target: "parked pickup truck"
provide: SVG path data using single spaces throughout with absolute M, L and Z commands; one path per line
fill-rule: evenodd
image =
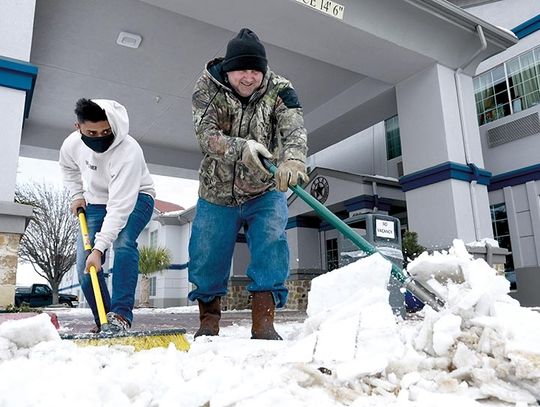
M 19 307 L 24 303 L 32 307 L 42 307 L 52 305 L 52 290 L 47 284 L 34 284 L 29 287 L 17 287 L 15 294 L 15 306 Z M 59 303 L 68 305 L 70 307 L 74 307 L 78 306 L 78 298 L 76 295 L 68 294 L 59 294 Z

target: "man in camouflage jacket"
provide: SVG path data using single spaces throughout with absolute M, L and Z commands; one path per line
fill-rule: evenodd
M 189 295 L 190 301 L 198 300 L 201 326 L 194 336 L 218 335 L 221 305 L 220 299 L 226 292 L 233 252 L 239 230 L 243 227 L 252 259 L 246 272 L 251 281 L 247 288 L 252 296 L 252 339 L 282 339 L 273 327 L 274 309 L 284 306 L 287 298 L 287 290 L 284 285 L 289 269 L 289 253 L 285 230 L 288 218 L 285 192 L 289 185 L 296 185 L 299 179 L 307 181 L 305 165 L 307 135 L 304 127 L 302 109 L 295 91 L 289 81 L 268 69 L 265 49 L 254 32 L 244 27 L 228 44 L 225 57 L 210 61 L 195 87 L 193 95 L 193 116 L 195 132 L 204 156 L 199 171 L 200 184 L 196 215 L 193 225 L 189 248 L 190 259 L 189 279 L 196 287 Z M 261 162 L 261 155 L 277 163 L 278 170 L 274 179 Z

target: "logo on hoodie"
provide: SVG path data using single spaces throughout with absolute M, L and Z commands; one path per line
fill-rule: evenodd
M 97 166 L 92 164 L 87 160 L 85 160 L 85 162 L 88 168 L 94 171 L 97 171 Z

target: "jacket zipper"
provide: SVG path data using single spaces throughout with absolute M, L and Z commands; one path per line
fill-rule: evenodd
M 235 194 L 234 190 L 236 174 L 236 160 L 233 166 L 233 176 L 231 190 L 231 195 L 235 204 L 238 204 Z M 242 103 L 242 112 L 239 125 L 239 129 L 238 136 L 240 137 L 242 129 L 242 126 L 243 118 L 246 106 L 245 107 Z

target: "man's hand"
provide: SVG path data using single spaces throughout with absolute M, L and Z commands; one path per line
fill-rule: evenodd
M 70 206 L 72 214 L 76 217 L 78 216 L 77 211 L 78 208 L 81 207 L 84 209 L 86 209 L 86 203 L 85 199 L 77 199 L 73 201 L 72 200 L 71 206 Z
M 90 273 L 90 267 L 93 265 L 98 273 L 101 269 L 102 259 L 102 254 L 99 250 L 95 249 L 94 249 L 87 258 L 86 260 L 85 273 Z
M 275 176 L 276 180 L 276 184 L 279 191 L 286 192 L 288 188 L 288 185 L 295 186 L 298 184 L 298 177 L 303 181 L 301 182 L 305 182 L 309 179 L 306 173 L 306 168 L 304 163 L 300 161 L 296 160 L 288 160 L 279 165 Z
M 260 155 L 266 158 L 271 159 L 272 155 L 263 144 L 257 142 L 253 140 L 248 140 L 245 144 L 242 153 L 242 163 L 248 167 L 251 170 L 255 172 L 259 171 L 263 172 L 267 176 L 271 176 L 270 172 L 265 168 L 258 155 Z

